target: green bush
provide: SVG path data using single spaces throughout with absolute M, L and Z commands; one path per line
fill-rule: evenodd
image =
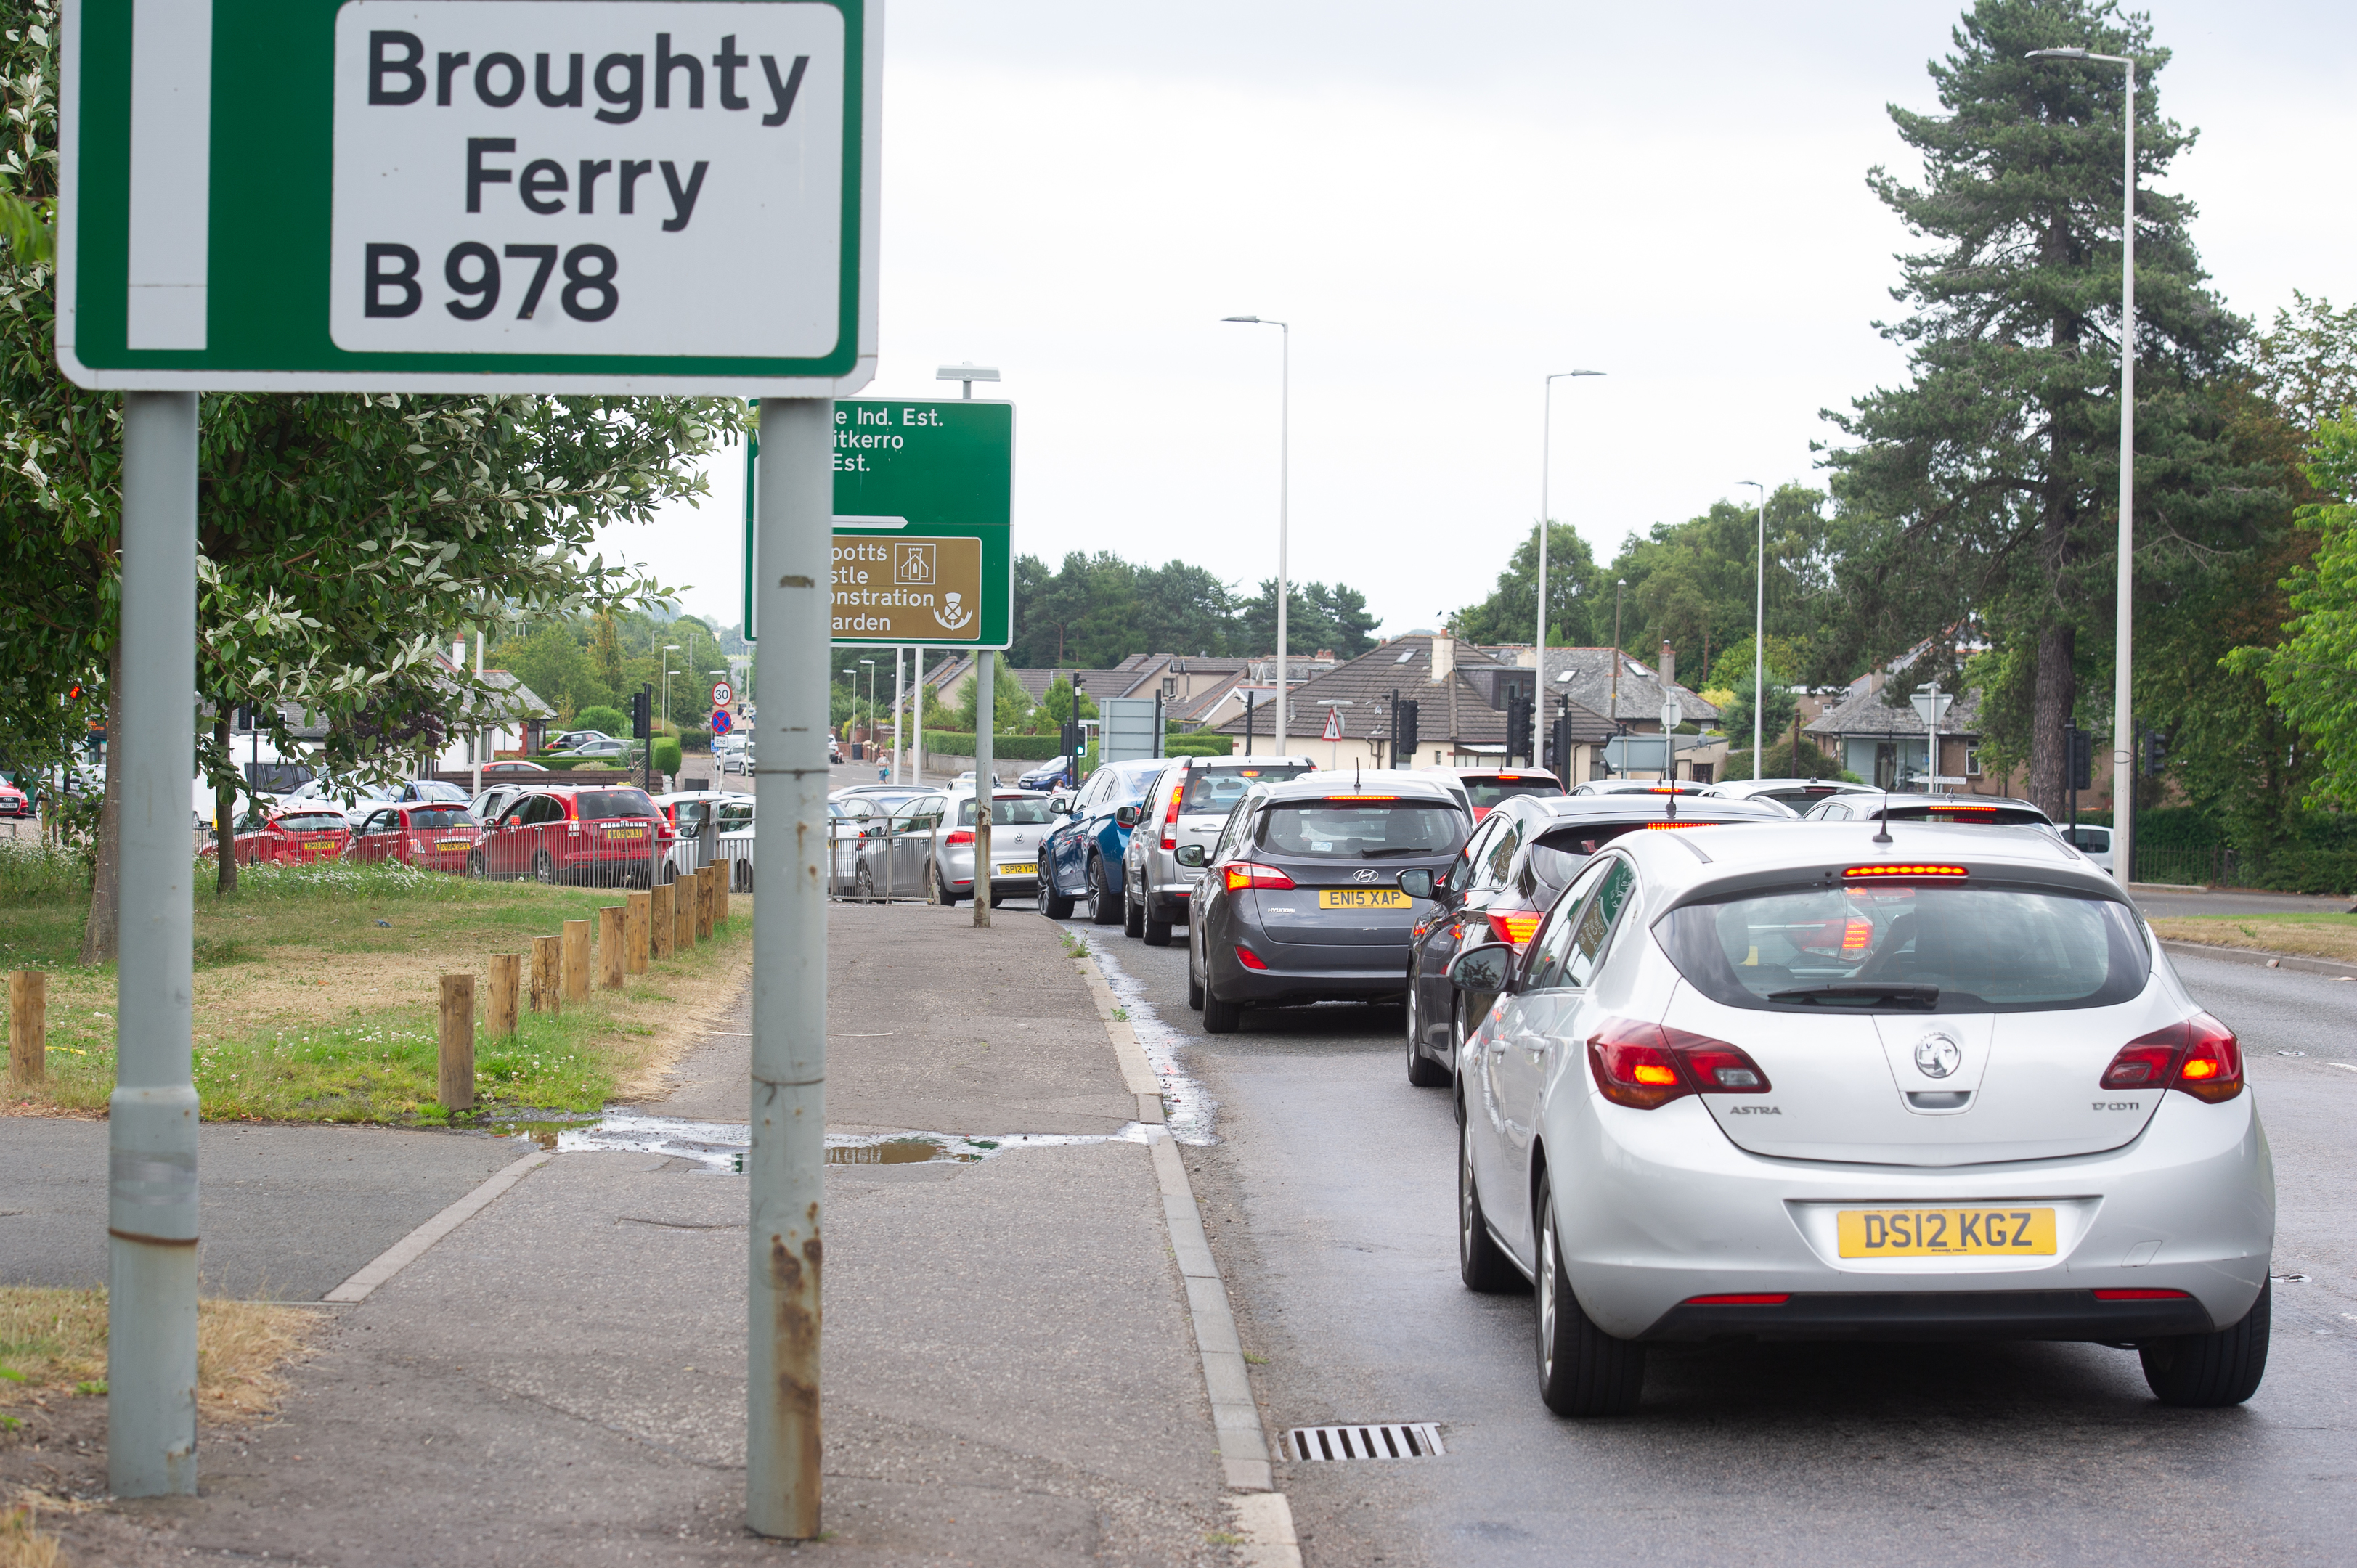
M 998 734 L 994 736 L 994 757 L 996 762 L 1043 762 L 1063 754 L 1058 736 L 1030 736 Z M 927 753 L 972 757 L 974 754 L 975 736 L 970 733 L 926 730 L 924 739 Z
M 1861 782 L 1857 777 L 1841 771 L 1836 759 L 1806 739 L 1800 742 L 1796 760 L 1794 745 L 1790 736 L 1767 746 L 1765 774 L 1755 774 L 1749 747 L 1731 751 L 1717 778 L 1722 781 L 1748 780 L 1759 776 L 1768 779 L 1811 778 Z
M 661 773 L 675 775 L 681 770 L 683 756 L 681 743 L 671 736 L 655 738 L 652 744 L 652 757 L 654 768 Z
M 1232 737 L 1214 732 L 1194 734 L 1175 734 L 1166 736 L 1164 751 L 1168 757 L 1222 757 L 1232 755 L 1234 749 Z
M 576 714 L 572 727 L 598 730 L 609 736 L 627 737 L 629 726 L 628 716 L 614 707 L 600 704 L 583 708 Z

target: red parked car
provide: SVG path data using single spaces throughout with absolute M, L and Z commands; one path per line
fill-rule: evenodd
M 301 864 L 340 859 L 351 837 L 349 821 L 341 811 L 307 801 L 290 807 L 273 804 L 249 808 L 235 824 L 234 853 L 240 865 Z M 215 846 L 209 842 L 200 853 L 211 854 Z
M 673 832 L 645 791 L 634 787 L 557 786 L 533 789 L 507 806 L 484 830 L 467 864 L 469 875 L 533 879 L 546 883 L 576 882 L 597 886 L 647 886 L 669 847 Z
M 414 867 L 463 874 L 481 836 L 480 825 L 468 808 L 446 802 L 416 802 L 376 807 L 363 817 L 345 855 L 354 862 L 396 861 Z
M 4 779 L 0 779 L 0 817 L 8 817 L 28 819 L 35 815 L 35 809 L 27 793 Z

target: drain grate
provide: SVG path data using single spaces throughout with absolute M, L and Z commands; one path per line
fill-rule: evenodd
M 1287 1455 L 1305 1462 L 1379 1459 L 1415 1459 L 1438 1456 L 1445 1452 L 1434 1423 L 1385 1423 L 1295 1428 L 1286 1435 Z

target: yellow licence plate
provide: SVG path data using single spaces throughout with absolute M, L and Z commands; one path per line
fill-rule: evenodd
M 471 841 L 457 839 L 437 841 L 437 848 L 447 851 L 471 848 Z
M 1038 871 L 1036 862 L 1028 864 L 1003 864 L 996 866 L 994 875 L 998 876 L 1036 875 Z
M 1838 1254 L 1845 1259 L 2011 1255 L 2050 1256 L 2057 1252 L 2055 1210 L 2050 1208 L 1972 1207 L 1842 1210 L 1837 1214 Z
M 1318 897 L 1320 909 L 1384 909 L 1411 908 L 1413 901 L 1405 893 L 1394 889 L 1322 889 Z
M 646 837 L 646 831 L 642 829 L 622 829 L 609 828 L 605 830 L 605 837 L 608 839 L 640 839 Z

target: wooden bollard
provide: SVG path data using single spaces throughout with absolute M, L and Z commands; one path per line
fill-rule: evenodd
M 488 1032 L 494 1037 L 511 1037 L 519 1032 L 522 961 L 522 955 L 515 953 L 496 953 L 490 956 L 490 994 L 486 1015 Z
M 675 884 L 660 884 L 652 889 L 650 897 L 650 950 L 652 958 L 660 960 L 672 957 L 676 930 L 674 918 Z
M 562 993 L 565 1002 L 586 1001 L 590 986 L 591 941 L 592 923 L 587 918 L 562 922 Z
M 624 906 L 603 906 L 598 910 L 597 948 L 599 983 L 603 989 L 620 989 L 624 983 L 625 967 Z
M 650 953 L 652 894 L 649 892 L 633 892 L 626 896 L 623 941 L 628 973 L 643 974 L 647 970 Z
M 531 1005 L 533 1012 L 557 1016 L 561 1010 L 561 939 L 555 935 L 533 938 L 531 985 Z
M 735 865 L 732 862 L 720 864 L 721 874 L 716 878 L 715 888 L 716 906 L 715 919 L 716 925 L 725 925 L 730 918 L 730 900 Z
M 46 973 L 38 971 L 19 970 L 9 973 L 9 1071 L 14 1081 L 27 1085 L 43 1081 L 46 1072 Z
M 695 917 L 695 935 L 698 941 L 708 941 L 713 936 L 717 909 L 719 879 L 726 867 L 722 863 L 700 868 L 695 878 L 697 888 Z
M 675 924 L 673 946 L 675 953 L 683 953 L 692 950 L 695 938 L 695 913 L 699 883 L 693 874 L 680 877 L 674 884 L 674 913 Z
M 472 1109 L 475 1103 L 475 982 L 472 974 L 446 974 L 440 977 L 438 1024 L 438 1060 L 437 1090 L 440 1104 L 451 1111 Z

